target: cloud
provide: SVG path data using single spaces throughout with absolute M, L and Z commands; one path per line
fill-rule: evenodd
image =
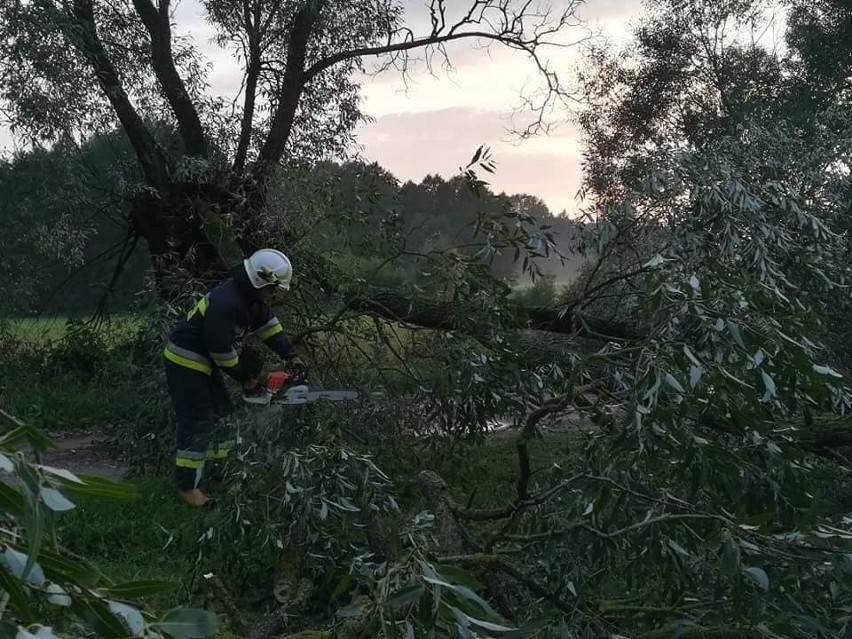
M 389 114 L 381 117 L 375 123 L 360 125 L 358 137 L 367 159 L 378 162 L 403 180 L 419 181 L 428 174 L 439 174 L 446 178 L 457 174 L 460 167 L 468 162 L 479 145 L 489 146 L 497 163 L 497 172 L 492 175 L 483 174 L 495 191 L 530 193 L 542 197 L 553 211 L 575 210 L 574 196 L 581 181 L 580 153 L 576 132 L 568 129 L 560 135 L 515 143 L 509 140 L 504 128 L 505 122 L 501 112 L 467 107 L 454 107 L 432 111 Z

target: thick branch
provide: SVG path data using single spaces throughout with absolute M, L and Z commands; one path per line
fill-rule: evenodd
M 234 172 L 239 173 L 243 170 L 251 140 L 258 84 L 261 68 L 260 34 L 258 28 L 257 19 L 252 17 L 248 0 L 243 0 L 243 20 L 248 44 L 244 104 L 239 139 L 234 162 Z
M 289 41 L 286 67 L 272 120 L 268 137 L 260 151 L 257 162 L 259 178 L 266 178 L 284 154 L 305 83 L 304 73 L 308 42 L 322 7 L 323 0 L 307 0 L 295 15 Z
M 414 300 L 393 289 L 373 287 L 364 294 L 352 297 L 346 303 L 346 308 L 355 311 L 372 313 L 388 319 L 412 324 L 427 328 L 450 330 L 465 328 L 465 308 L 456 303 Z M 625 340 L 636 340 L 642 337 L 641 331 L 632 326 L 597 317 L 583 316 L 581 323 L 571 308 L 567 309 L 538 307 L 532 308 L 517 307 L 515 311 L 519 324 L 527 328 L 565 334 L 585 334 L 594 330 L 596 339 L 601 334 Z
M 97 81 L 113 108 L 134 149 L 148 183 L 160 190 L 165 190 L 169 182 L 169 170 L 167 158 L 148 130 L 127 96 L 117 71 L 108 56 L 106 50 L 97 33 L 91 0 L 74 0 L 72 17 L 76 20 L 76 29 L 72 28 L 68 34 L 70 39 L 86 58 L 94 70 Z
M 304 74 L 304 83 L 308 82 L 323 71 L 339 63 L 347 60 L 370 56 L 376 56 L 389 53 L 396 53 L 408 51 L 414 49 L 443 44 L 451 41 L 469 38 L 479 38 L 499 42 L 508 46 L 520 49 L 526 49 L 522 42 L 506 35 L 483 31 L 468 31 L 470 32 L 450 33 L 442 35 L 434 35 L 386 45 L 358 48 L 347 51 L 342 51 L 320 60 L 307 69 Z
M 163 91 L 177 120 L 183 144 L 188 155 L 206 157 L 208 153 L 206 137 L 197 111 L 175 66 L 171 46 L 171 35 L 168 15 L 159 11 L 150 0 L 133 0 L 135 8 L 151 37 L 152 67 Z

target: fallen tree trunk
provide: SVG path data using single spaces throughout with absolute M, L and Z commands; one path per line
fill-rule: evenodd
M 782 422 L 769 423 L 769 427 L 776 441 L 782 444 L 786 442 L 791 445 L 832 460 L 846 462 L 852 451 L 852 415 L 817 415 L 807 422 L 801 417 Z M 711 430 L 737 435 L 742 433 L 744 427 L 724 419 L 703 414 L 695 419 L 696 423 Z
M 462 330 L 469 332 L 477 326 L 470 323 L 476 301 L 462 300 L 452 302 L 422 298 L 413 298 L 396 289 L 372 287 L 364 293 L 350 297 L 345 304 L 347 310 L 374 314 L 389 320 L 403 322 L 426 328 L 445 330 Z M 638 326 L 583 314 L 576 307 L 525 307 L 517 306 L 513 309 L 515 316 L 515 328 L 536 330 L 562 334 L 583 335 L 599 339 L 611 339 L 623 341 L 635 341 L 646 336 Z

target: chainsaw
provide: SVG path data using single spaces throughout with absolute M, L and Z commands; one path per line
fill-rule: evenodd
M 310 390 L 303 370 L 295 373 L 290 373 L 282 371 L 274 371 L 269 373 L 260 393 L 249 395 L 243 394 L 243 400 L 249 404 L 264 405 L 298 405 L 326 401 L 334 402 L 355 400 L 359 397 L 357 391 L 351 390 Z

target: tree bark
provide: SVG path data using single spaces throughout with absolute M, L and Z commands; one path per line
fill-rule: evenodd
M 260 151 L 256 165 L 256 178 L 261 188 L 265 188 L 266 181 L 283 155 L 290 135 L 298 106 L 304 87 L 303 75 L 306 63 L 308 42 L 322 7 L 322 0 L 306 0 L 295 15 L 288 49 L 287 62 L 280 92 L 277 97 L 277 104 L 273 115 L 269 134 Z
M 258 83 L 261 69 L 261 60 L 259 15 L 253 15 L 248 0 L 243 0 L 243 19 L 248 41 L 247 46 L 248 51 L 246 73 L 244 105 L 240 129 L 240 135 L 233 165 L 234 174 L 241 174 L 244 168 L 251 141 Z
M 443 479 L 432 471 L 422 471 L 419 475 L 421 490 L 429 503 L 437 524 L 436 534 L 441 551 L 449 555 L 461 555 L 479 551 L 459 521 L 455 513 L 458 508 L 454 502 Z M 498 611 L 506 618 L 515 621 L 515 608 L 505 581 L 497 572 L 486 566 L 476 571 L 483 583 L 488 594 L 494 602 Z
M 174 184 L 162 196 L 143 192 L 134 200 L 131 213 L 134 231 L 146 240 L 152 259 L 159 294 L 163 299 L 171 301 L 181 293 L 183 274 L 187 273 L 210 286 L 227 277 L 229 268 L 239 256 L 231 243 L 230 236 L 219 217 L 221 210 L 229 204 L 227 191 L 214 186 Z
M 180 133 L 187 155 L 204 157 L 208 155 L 207 140 L 198 113 L 175 66 L 172 51 L 168 10 L 169 4 L 168 0 L 162 0 L 159 11 L 150 0 L 133 0 L 137 12 L 151 37 L 152 68 L 177 120 Z
M 408 323 L 427 328 L 446 330 L 471 330 L 470 322 L 467 318 L 469 313 L 463 302 L 450 302 L 411 298 L 394 289 L 373 287 L 363 294 L 352 296 L 346 303 L 346 309 L 374 314 L 390 320 Z M 598 339 L 605 337 L 629 341 L 641 339 L 643 335 L 640 329 L 634 326 L 601 318 L 576 314 L 570 306 L 566 309 L 541 307 L 533 308 L 516 307 L 515 311 L 519 328 L 576 336 L 581 335 Z
M 111 61 L 97 33 L 93 8 L 91 0 L 74 0 L 72 17 L 77 20 L 77 28 L 69 30 L 66 35 L 90 63 L 100 86 L 113 108 L 135 151 L 148 184 L 156 189 L 163 191 L 167 189 L 169 184 L 169 163 L 167 157 L 145 126 L 141 118 L 131 103 L 123 86 L 118 73 Z

